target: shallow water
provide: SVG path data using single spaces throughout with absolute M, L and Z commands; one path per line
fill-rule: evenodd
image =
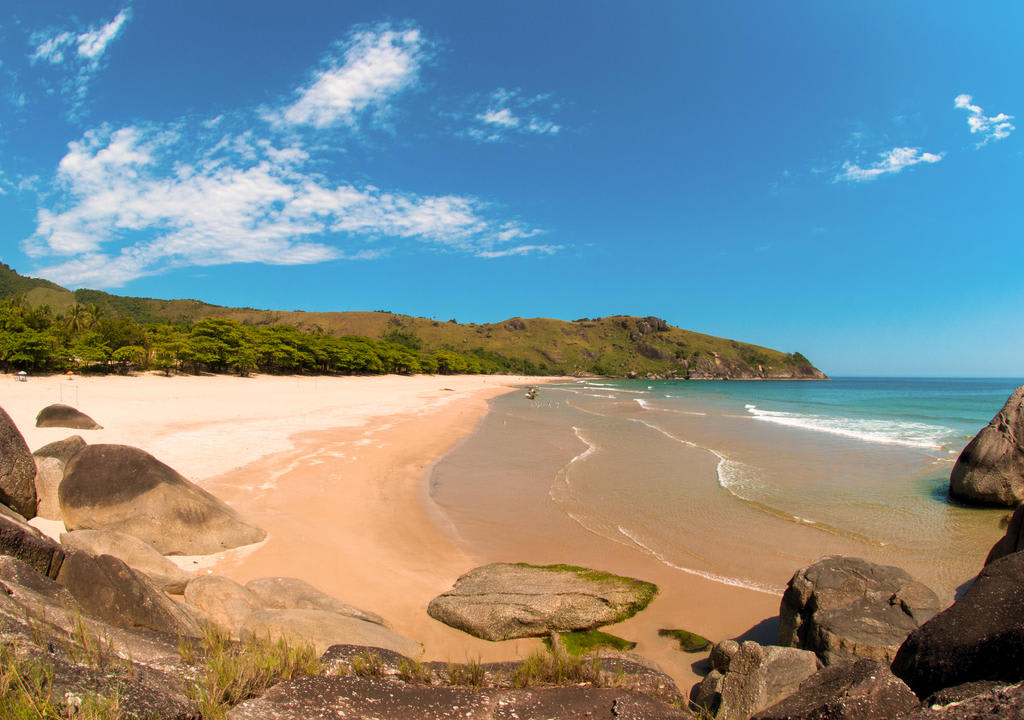
M 989 548 L 1000 535 L 999 521 L 1007 511 L 961 507 L 946 498 L 949 471 L 960 449 L 1000 408 L 1019 380 L 944 380 L 852 379 L 821 383 L 582 381 L 542 387 L 535 402 L 515 393 L 497 398 L 479 429 L 432 469 L 431 492 L 466 547 L 488 558 L 519 559 L 528 552 L 554 558 L 573 555 L 573 543 L 585 543 L 596 535 L 676 569 L 722 583 L 779 593 L 795 569 L 825 554 L 841 553 L 904 567 L 950 601 L 957 587 L 977 573 Z M 568 532 L 568 522 L 583 533 Z

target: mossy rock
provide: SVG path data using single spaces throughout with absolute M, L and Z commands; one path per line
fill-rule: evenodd
M 543 637 L 552 632 L 563 633 L 585 631 L 625 620 L 645 608 L 659 591 L 656 585 L 640 580 L 593 569 L 567 565 L 538 566 L 526 564 L 495 563 L 472 570 L 459 578 L 452 589 L 431 601 L 427 612 L 434 618 L 475 636 L 490 640 L 503 640 L 525 637 Z
M 559 633 L 558 637 L 561 645 L 567 654 L 576 656 L 583 655 L 605 649 L 626 652 L 635 648 L 636 643 L 614 635 L 597 630 L 576 632 Z M 551 646 L 551 637 L 544 638 L 544 643 L 550 650 Z
M 711 649 L 712 645 L 711 641 L 701 635 L 680 629 L 660 629 L 658 632 L 659 636 L 673 638 L 677 640 L 681 649 L 686 652 L 691 653 L 703 652 Z

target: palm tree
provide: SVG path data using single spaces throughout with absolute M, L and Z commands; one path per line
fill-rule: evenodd
M 86 325 L 86 318 L 87 312 L 86 308 L 76 303 L 68 309 L 65 321 L 67 330 L 74 332 L 82 330 Z
M 88 324 L 90 328 L 95 327 L 104 314 L 103 309 L 94 303 L 90 303 L 86 309 L 87 315 L 89 320 Z

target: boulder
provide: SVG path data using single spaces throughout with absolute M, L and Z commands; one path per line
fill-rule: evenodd
M 36 458 L 47 457 L 51 457 L 60 460 L 63 465 L 67 465 L 71 458 L 87 445 L 83 438 L 78 435 L 73 435 L 61 440 L 50 443 L 36 450 L 33 454 Z
M 959 600 L 916 630 L 907 638 L 892 664 L 893 672 L 902 679 L 922 698 L 942 689 L 976 681 L 997 681 L 1008 683 L 1024 682 L 1024 553 L 1014 553 L 998 559 L 986 566 Z
M 136 572 L 119 559 L 110 555 L 94 556 L 86 552 L 78 551 L 67 555 L 56 580 L 70 591 L 84 611 L 112 625 L 132 629 L 145 629 L 174 634 L 197 636 L 199 632 L 198 624 L 144 575 Z
M 825 664 L 852 656 L 891 661 L 907 635 L 939 611 L 939 601 L 934 592 L 898 567 L 878 565 L 859 558 L 828 556 L 795 573 L 784 593 L 780 608 L 779 645 L 798 647 L 816 652 Z
M 296 578 L 282 577 L 252 579 L 244 587 L 252 592 L 266 609 L 318 609 L 353 617 L 388 627 L 388 623 L 379 615 L 350 605 L 326 594 L 304 581 Z
M 183 570 L 163 556 L 147 543 L 133 536 L 113 530 L 79 530 L 61 534 L 61 543 L 65 548 L 84 551 L 94 555 L 111 555 L 120 559 L 133 569 L 146 575 L 159 587 L 166 592 L 181 594 L 193 576 Z
M 12 509 L 26 519 L 35 518 L 37 501 L 34 481 L 36 466 L 25 440 L 7 413 L 0 407 L 0 503 Z
M 693 720 L 693 714 L 635 692 L 623 689 L 582 686 L 513 689 L 494 688 L 440 687 L 408 684 L 394 679 L 353 676 L 344 677 L 331 676 L 306 678 L 279 683 L 261 697 L 245 701 L 228 712 L 226 720 L 307 720 L 318 718 L 345 718 L 349 720 L 449 720 L 456 718 L 479 720 L 526 718 L 588 718 L 592 720 Z
M 57 458 L 35 456 L 36 472 L 34 479 L 35 488 L 38 500 L 36 512 L 37 516 L 50 520 L 61 520 L 60 509 L 58 499 L 58 488 L 63 478 L 64 464 Z
M 694 703 L 712 713 L 716 720 L 745 720 L 797 690 L 801 682 L 819 669 L 818 657 L 812 652 L 789 647 L 765 646 L 750 641 L 741 643 L 729 640 L 715 645 L 709 658 L 712 670 L 695 689 L 693 696 Z
M 1024 549 L 1024 505 L 1020 505 L 1011 515 L 1004 536 L 991 549 L 985 561 L 985 566 L 999 558 Z
M 844 661 L 823 669 L 806 680 L 795 693 L 755 716 L 756 720 L 891 720 L 917 707 L 919 702 L 913 692 L 901 681 L 893 675 L 886 664 L 880 661 L 862 658 L 855 661 Z
M 1012 506 L 1024 502 L 1024 385 L 1013 392 L 1002 409 L 970 442 L 961 453 L 951 472 L 949 492 L 954 497 L 967 502 Z
M 56 578 L 66 554 L 61 546 L 32 526 L 20 515 L 4 506 L 0 505 L 0 554 L 12 556 L 28 564 L 38 572 L 52 579 Z
M 86 430 L 103 429 L 92 418 L 73 407 L 62 404 L 51 404 L 40 411 L 36 417 L 36 427 L 60 427 Z
M 259 598 L 249 590 L 231 579 L 215 575 L 202 575 L 192 579 L 185 588 L 184 597 L 186 602 L 198 608 L 204 615 L 206 619 L 229 633 L 231 637 L 238 639 L 240 629 L 249 615 L 264 608 Z
M 939 693 L 931 697 L 918 709 L 900 716 L 900 720 L 977 720 L 981 718 L 988 720 L 1021 720 L 1024 716 L 1024 687 L 1020 683 L 1009 686 L 999 683 L 972 683 Z
M 146 452 L 130 446 L 98 444 L 87 446 L 75 455 L 67 465 L 58 495 L 63 519 L 68 529 L 109 529 L 121 531 L 144 540 L 164 555 L 203 555 L 261 541 L 267 535 L 264 531 L 247 523 L 231 508 Z
M 242 639 L 267 638 L 274 640 L 282 637 L 292 641 L 310 642 L 321 655 L 330 645 L 343 644 L 385 648 L 407 656 L 417 656 L 422 652 L 419 644 L 378 624 L 322 610 L 305 609 L 258 610 L 248 615 L 241 626 L 239 634 Z
M 486 640 L 505 640 L 514 638 L 544 636 L 552 632 L 584 631 L 623 620 L 643 609 L 657 593 L 657 587 L 650 583 L 593 570 L 564 565 L 536 566 L 521 564 L 496 563 L 474 569 L 458 578 L 453 589 L 433 599 L 428 606 L 430 616 L 446 624 Z

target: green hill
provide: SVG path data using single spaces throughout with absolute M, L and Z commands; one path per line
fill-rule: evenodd
M 419 352 L 450 351 L 479 358 L 485 365 L 528 374 L 598 375 L 703 379 L 827 379 L 799 353 L 788 353 L 673 327 L 658 317 L 615 316 L 567 321 L 545 318 L 512 318 L 501 322 L 484 324 L 446 322 L 385 312 L 301 312 L 222 307 L 195 300 L 164 300 L 123 296 L 87 289 L 70 291 L 49 281 L 22 276 L 8 266 L 0 264 L 0 300 L 21 295 L 30 307 L 48 307 L 58 318 L 76 305 L 95 307 L 108 319 L 126 318 L 142 325 L 161 324 L 189 327 L 207 318 L 228 319 L 250 327 L 292 326 L 306 333 L 338 337 L 361 336 L 398 345 Z

